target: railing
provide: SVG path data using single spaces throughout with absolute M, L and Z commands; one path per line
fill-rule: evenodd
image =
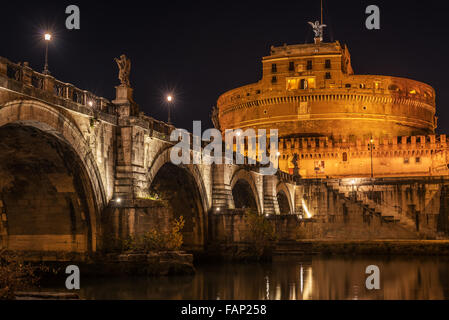
M 44 92 L 49 93 L 53 96 L 62 99 L 70 101 L 93 110 L 107 113 L 111 113 L 108 107 L 112 104 L 108 100 L 102 97 L 99 97 L 92 93 L 75 87 L 71 84 L 62 82 L 49 75 L 46 75 L 35 71 L 29 67 L 28 63 L 19 64 L 13 63 L 6 59 L 0 57 L 0 76 L 3 75 L 10 79 Z
M 85 112 L 85 111 L 94 116 L 109 122 L 116 122 L 116 109 L 113 103 L 102 97 L 97 96 L 91 92 L 80 89 L 69 83 L 65 83 L 56 79 L 50 75 L 46 75 L 35 71 L 29 67 L 28 63 L 14 63 L 5 58 L 0 57 L 0 78 L 5 77 L 9 79 L 14 83 L 22 84 L 26 87 L 36 88 L 31 95 L 45 99 L 50 100 L 50 102 L 61 104 L 66 106 L 72 103 L 77 105 L 70 106 L 75 110 Z M 145 128 L 150 131 L 150 136 L 158 138 L 166 141 L 170 141 L 170 134 L 176 127 L 142 114 L 140 116 L 132 117 L 126 121 Z M 52 101 L 51 96 L 60 101 Z M 14 90 L 18 90 L 18 86 L 14 85 Z M 26 93 L 29 94 L 29 89 Z

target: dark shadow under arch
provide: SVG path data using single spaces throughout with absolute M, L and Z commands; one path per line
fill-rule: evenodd
M 282 190 L 277 193 L 277 198 L 280 211 L 280 214 L 289 214 L 291 210 L 290 209 L 289 201 L 287 196 L 283 190 Z
M 202 199 L 201 194 L 193 176 L 187 168 L 174 165 L 170 163 L 165 163 L 156 174 L 150 187 L 150 193 L 156 195 L 162 200 L 166 200 L 171 209 L 173 218 L 178 218 L 183 215 L 185 222 L 185 226 L 182 232 L 184 240 L 184 249 L 191 251 L 199 251 L 203 250 L 206 242 L 207 228 L 207 221 Z
M 61 137 L 33 126 L 14 123 L 0 126 L 0 198 L 6 219 L 7 247 L 12 250 L 27 251 L 62 251 L 82 253 L 96 251 L 96 237 L 97 227 L 95 219 L 98 214 L 96 210 L 95 196 L 87 173 L 81 160 L 73 148 Z
M 255 212 L 258 211 L 255 197 L 254 197 L 252 189 L 250 185 L 247 181 L 243 179 L 239 179 L 234 186 L 232 190 L 232 193 L 234 201 L 234 205 L 236 209 L 249 209 Z

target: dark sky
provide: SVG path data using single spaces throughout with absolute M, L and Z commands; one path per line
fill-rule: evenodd
M 146 114 L 162 120 L 168 117 L 162 97 L 170 90 L 175 90 L 176 102 L 173 118 L 175 125 L 191 130 L 193 120 L 202 120 L 207 128 L 211 126 L 209 114 L 219 95 L 232 88 L 258 81 L 261 76 L 261 57 L 268 55 L 271 45 L 312 42 L 312 32 L 306 21 L 318 20 L 320 13 L 319 0 L 299 1 L 166 1 L 34 1 L 24 1 L 2 2 L 0 25 L 0 55 L 14 61 L 29 61 L 32 67 L 38 70 L 43 68 L 44 46 L 41 34 L 49 27 L 55 35 L 50 47 L 49 62 L 50 70 L 55 77 L 112 100 L 117 84 L 117 68 L 113 58 L 125 53 L 132 61 L 132 85 L 135 90 L 135 100 Z M 410 1 L 394 0 L 383 1 L 324 0 L 326 30 L 325 41 L 337 40 L 348 45 L 352 56 L 352 63 L 356 74 L 375 74 L 405 77 L 428 83 L 437 90 L 437 114 L 439 118 L 439 132 L 449 133 L 449 43 L 448 11 L 443 0 Z M 379 5 L 381 13 L 381 30 L 371 32 L 365 28 L 365 8 L 371 4 Z M 65 30 L 65 7 L 71 4 L 79 5 L 81 13 L 81 30 Z

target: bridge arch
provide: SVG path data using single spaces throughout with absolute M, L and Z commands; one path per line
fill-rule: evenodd
M 237 209 L 239 206 L 239 202 L 246 207 L 250 207 L 257 210 L 260 215 L 262 212 L 262 208 L 258 190 L 256 183 L 253 176 L 250 171 L 243 168 L 236 170 L 232 176 L 230 184 L 234 201 L 234 205 Z
M 282 182 L 277 184 L 276 191 L 278 203 L 281 215 L 282 214 L 294 213 L 294 204 L 292 195 L 287 185 L 286 184 Z
M 68 112 L 41 102 L 32 100 L 15 100 L 7 103 L 0 107 L 0 131 L 2 154 L 0 158 L 0 192 L 3 208 L 6 213 L 7 227 L 6 245 L 9 249 L 32 251 L 66 251 L 83 253 L 96 251 L 100 244 L 101 228 L 101 213 L 106 204 L 106 197 L 99 170 L 90 149 L 77 125 Z
M 199 251 L 203 250 L 207 241 L 208 229 L 208 221 L 207 214 L 210 203 L 205 183 L 205 179 L 197 165 L 173 165 L 170 159 L 170 154 L 172 147 L 170 146 L 160 151 L 149 166 L 147 177 L 148 188 L 150 193 L 155 192 L 163 195 L 162 198 L 167 200 L 172 210 L 173 217 L 177 218 L 182 214 L 186 222 L 185 228 L 183 230 L 185 249 L 190 250 Z

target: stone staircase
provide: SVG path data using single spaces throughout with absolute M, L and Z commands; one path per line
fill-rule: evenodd
M 383 222 L 388 223 L 393 223 L 415 234 L 420 238 L 434 238 L 436 233 L 432 231 L 421 226 L 419 232 L 416 231 L 416 227 L 415 220 L 409 217 L 397 207 L 384 203 L 377 203 L 361 193 L 357 194 L 357 200 L 350 196 L 353 187 L 349 185 L 341 185 L 338 180 L 332 180 L 325 182 L 327 187 L 337 193 L 341 197 L 350 202 L 355 203 L 360 206 L 365 208 L 369 211 L 377 214 L 381 216 Z

